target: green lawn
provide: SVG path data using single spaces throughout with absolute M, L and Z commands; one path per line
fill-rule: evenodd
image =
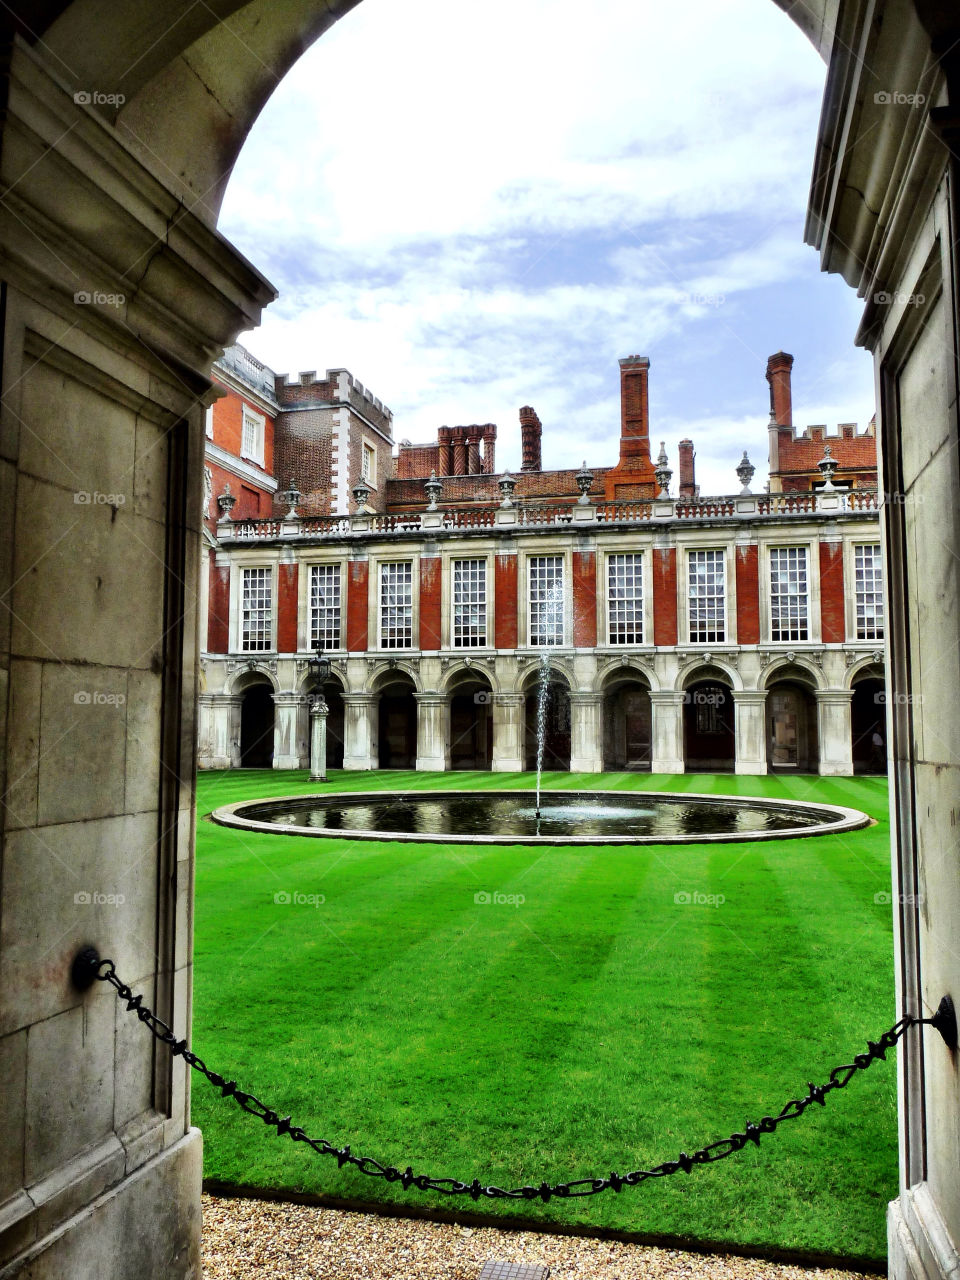
M 194 1047 L 208 1062 L 316 1135 L 414 1171 L 503 1185 L 562 1180 L 650 1166 L 738 1130 L 819 1082 L 894 1021 L 891 908 L 874 896 L 890 892 L 886 780 L 563 773 L 544 778 L 549 788 L 701 791 L 831 801 L 868 810 L 878 825 L 839 837 L 741 844 L 553 849 L 356 842 L 250 834 L 198 822 L 195 962 Z M 206 1177 L 250 1186 L 427 1205 L 685 1238 L 883 1258 L 885 1205 L 896 1193 L 895 1064 L 891 1057 L 774 1135 L 721 1163 L 590 1199 L 526 1203 L 458 1200 L 402 1191 L 277 1137 L 195 1080 L 192 1115 L 204 1132 Z M 316 790 L 304 772 L 201 773 L 198 812 L 244 798 Z M 529 774 L 339 774 L 327 789 L 516 788 Z M 482 890 L 524 895 L 521 906 L 477 905 L 473 895 Z M 725 898 L 721 906 L 679 905 L 674 895 L 699 891 Z M 276 904 L 276 893 L 324 896 L 322 906 Z

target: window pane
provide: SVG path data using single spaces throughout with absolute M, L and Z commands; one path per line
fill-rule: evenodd
M 380 564 L 380 646 L 385 649 L 412 648 L 412 561 Z
M 771 635 L 772 641 L 804 641 L 809 638 L 808 609 L 807 548 L 773 548 L 770 553 Z
M 341 648 L 341 574 L 339 565 L 312 565 L 310 580 L 310 647 L 315 650 L 317 645 L 326 650 L 335 650 Z
M 563 645 L 563 560 L 561 556 L 541 556 L 531 558 L 529 562 L 529 632 L 531 645 Z
M 855 586 L 856 632 L 858 639 L 879 640 L 884 639 L 884 613 L 881 548 L 878 544 L 855 545 Z
M 268 568 L 246 568 L 242 570 L 241 591 L 241 650 L 246 651 L 269 651 L 271 647 L 272 615 L 271 599 L 272 571 Z
M 453 646 L 458 647 L 478 647 L 486 645 L 486 562 L 481 559 L 453 561 Z
M 689 637 L 691 643 L 719 643 L 725 640 L 725 570 L 724 553 L 720 550 L 698 550 L 689 552 L 688 563 L 688 591 Z
M 643 644 L 643 581 L 642 564 L 643 558 L 641 553 L 627 553 L 608 556 L 608 635 L 610 644 Z

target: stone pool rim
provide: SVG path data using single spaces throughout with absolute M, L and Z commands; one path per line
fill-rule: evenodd
M 310 792 L 302 794 L 249 799 L 218 807 L 209 814 L 211 820 L 219 825 L 253 832 L 314 838 L 413 843 L 506 845 L 565 845 L 582 846 L 733 843 L 826 836 L 857 830 L 873 824 L 873 818 L 860 810 L 833 804 L 794 800 L 772 800 L 761 797 L 679 791 L 568 790 L 561 788 L 541 791 L 541 803 L 547 803 L 556 795 L 676 801 L 696 800 L 763 810 L 775 808 L 787 813 L 816 811 L 830 816 L 824 822 L 811 826 L 747 832 L 697 833 L 671 836 L 624 834 L 596 835 L 466 834 L 377 831 L 310 827 L 262 821 L 243 816 L 242 810 L 267 804 L 290 805 L 351 799 L 382 800 L 390 797 L 440 800 L 462 795 L 514 796 L 523 795 L 535 796 L 535 789 L 527 788 L 484 788 L 479 791 L 422 789 Z

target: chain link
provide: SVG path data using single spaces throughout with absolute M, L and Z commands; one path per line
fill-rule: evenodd
M 98 961 L 94 977 L 113 986 L 118 996 L 159 1042 L 168 1046 L 173 1057 L 182 1057 L 188 1066 L 202 1074 L 225 1097 L 291 1141 L 305 1143 L 319 1154 L 336 1158 L 339 1167 L 350 1164 L 365 1175 L 400 1184 L 407 1191 L 410 1187 L 450 1195 L 468 1195 L 475 1201 L 481 1198 L 523 1200 L 582 1197 L 635 1186 L 645 1181 L 682 1172 L 689 1174 L 696 1166 L 717 1162 L 742 1150 L 749 1143 L 758 1146 L 762 1135 L 775 1133 L 780 1123 L 800 1117 L 813 1104 L 825 1106 L 828 1093 L 846 1087 L 858 1071 L 864 1070 L 891 1050 L 910 1027 L 936 1021 L 905 1015 L 875 1041 L 869 1041 L 867 1051 L 856 1055 L 852 1063 L 835 1067 L 824 1085 L 808 1083 L 806 1095 L 788 1101 L 779 1113 L 745 1125 L 744 1130 L 714 1142 L 690 1154 L 683 1153 L 650 1169 L 577 1180 L 569 1183 L 542 1183 L 509 1189 L 484 1185 L 476 1177 L 472 1182 L 416 1174 L 409 1165 L 403 1170 L 354 1153 L 348 1144 L 340 1148 L 323 1139 L 314 1138 L 253 1095 L 211 1069 L 149 1008 L 117 975 L 112 959 Z

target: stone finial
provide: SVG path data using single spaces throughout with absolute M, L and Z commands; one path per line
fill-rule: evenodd
M 236 497 L 231 493 L 229 483 L 226 483 L 223 492 L 217 498 L 217 502 L 220 513 L 220 520 L 231 520 L 231 512 L 236 502 Z
M 514 506 L 513 497 L 516 486 L 516 481 L 508 472 L 504 472 L 498 481 L 498 486 L 502 496 L 501 509 L 509 509 Z
M 839 466 L 839 462 L 832 457 L 831 445 L 827 444 L 824 449 L 824 455 L 817 464 L 819 470 L 824 478 L 823 491 L 831 491 L 834 489 L 833 478 Z
M 367 503 L 371 490 L 364 480 L 360 479 L 352 488 L 352 492 L 356 505 L 358 514 L 366 513 L 368 510 Z
M 435 470 L 432 470 L 429 478 L 425 480 L 423 486 L 428 499 L 428 503 L 427 510 L 435 512 L 438 508 L 438 500 L 442 492 L 442 482 L 437 478 Z
M 742 458 L 736 469 L 736 474 L 742 486 L 740 496 L 744 497 L 751 495 L 750 484 L 755 473 L 756 469 L 750 461 L 746 450 L 744 450 Z
M 576 475 L 575 480 L 580 493 L 579 504 L 585 505 L 589 504 L 589 499 L 588 495 L 594 479 L 593 473 L 589 471 L 585 459 L 581 469 Z
M 296 485 L 295 478 L 291 476 L 288 490 L 276 494 L 279 501 L 288 505 L 288 510 L 286 514 L 286 519 L 293 519 L 297 518 L 297 507 L 302 497 L 302 495 Z
M 673 473 L 669 465 L 664 442 L 661 442 L 660 448 L 654 473 L 659 491 L 658 498 L 670 498 L 669 488 Z

